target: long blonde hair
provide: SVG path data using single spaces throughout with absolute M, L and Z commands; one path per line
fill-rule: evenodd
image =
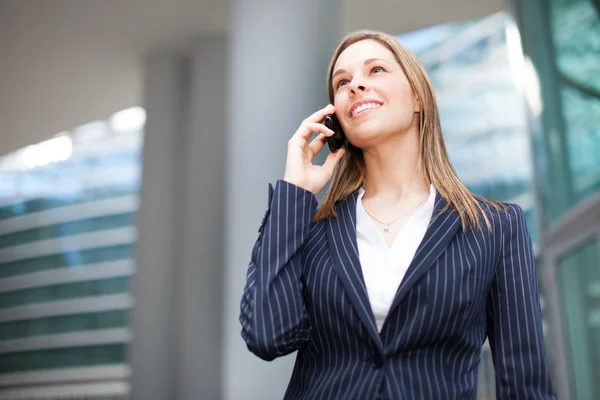
M 482 202 L 497 208 L 506 210 L 505 206 L 501 203 L 475 196 L 459 180 L 449 158 L 443 139 L 438 109 L 432 85 L 423 66 L 419 60 L 393 37 L 384 33 L 371 31 L 360 31 L 346 36 L 339 45 L 333 56 L 328 69 L 327 84 L 330 103 L 335 99 L 332 84 L 332 75 L 335 64 L 341 53 L 352 44 L 364 40 L 375 40 L 390 50 L 403 70 L 421 107 L 419 114 L 420 155 L 418 169 L 423 173 L 428 185 L 432 184 L 448 204 L 440 213 L 450 208 L 459 213 L 463 229 L 480 229 L 479 216 L 483 216 L 486 225 L 491 231 L 491 224 L 482 204 Z M 328 218 L 336 218 L 335 205 L 364 185 L 366 169 L 362 150 L 348 143 L 345 153 L 335 169 L 330 186 L 322 203 L 319 207 L 314 217 L 315 222 Z

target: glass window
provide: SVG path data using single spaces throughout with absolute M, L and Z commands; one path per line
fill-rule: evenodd
M 598 241 L 595 239 L 582 247 L 573 251 L 561 259 L 558 264 L 559 274 L 560 295 L 562 300 L 563 314 L 566 324 L 567 349 L 571 359 L 573 398 L 584 400 L 600 399 L 600 380 L 597 376 L 600 372 L 600 265 Z
M 64 223 L 38 227 L 0 236 L 0 249 L 12 246 L 24 244 L 40 240 L 51 239 L 73 235 L 131 226 L 135 225 L 134 221 L 135 213 L 124 213 L 119 214 L 80 220 Z
M 30 289 L 12 291 L 4 293 L 0 293 L 0 309 L 4 308 L 20 306 L 31 304 L 70 299 L 81 297 L 97 296 L 129 292 L 129 277 L 116 277 L 104 279 L 38 287 Z
M 0 340 L 7 340 L 37 336 L 82 331 L 126 327 L 128 323 L 128 310 L 115 310 L 103 312 L 79 314 L 64 316 L 50 317 L 2 323 L 0 325 Z
M 600 189 L 600 123 L 600 49 L 600 4 L 591 0 L 549 0 L 550 8 L 551 27 L 558 81 L 566 132 L 565 132 L 568 149 L 570 171 L 577 202 Z
M 121 364 L 125 362 L 125 345 L 117 344 L 119 345 L 107 345 L 60 349 L 45 350 L 4 354 L 0 358 L 0 374 L 48 369 L 109 364 Z
M 120 112 L 103 121 L 95 121 L 0 157 L 0 284 L 0 309 L 24 306 L 34 309 L 52 301 L 125 293 L 129 292 L 130 276 L 109 276 L 76 282 L 60 281 L 61 276 L 73 276 L 79 268 L 103 268 L 105 262 L 133 260 L 137 229 L 135 221 L 141 180 L 141 157 L 145 111 L 139 106 Z M 10 320 L 10 312 L 0 326 L 0 341 L 13 340 L 65 333 L 126 327 L 128 311 L 119 309 L 96 312 L 81 309 L 73 314 L 24 320 Z M 90 365 L 123 363 L 126 344 L 105 345 L 8 353 L 0 356 L 0 374 L 15 372 Z M 46 271 L 54 278 L 47 284 L 38 281 L 47 274 L 27 275 Z M 25 288 L 15 282 L 36 281 L 37 286 Z M 73 269 L 70 274 L 52 273 L 61 268 Z
M 1 278 L 59 268 L 70 267 L 77 267 L 85 265 L 91 268 L 94 264 L 133 258 L 133 249 L 132 245 L 116 245 L 118 246 L 101 247 L 82 250 L 73 250 L 47 256 L 32 258 L 10 262 L 0 263 L 0 278 Z

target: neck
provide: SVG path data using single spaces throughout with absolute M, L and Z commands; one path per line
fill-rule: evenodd
M 419 156 L 419 138 L 418 129 L 413 125 L 410 130 L 402 134 L 394 135 L 384 142 L 363 150 L 366 169 L 365 198 L 377 197 L 385 202 L 396 202 L 415 196 L 421 196 L 429 191 L 429 186 L 424 177 L 418 170 Z

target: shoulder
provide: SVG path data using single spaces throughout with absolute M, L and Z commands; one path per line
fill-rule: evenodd
M 477 197 L 478 204 L 480 205 L 482 211 L 488 218 L 491 224 L 503 231 L 509 223 L 524 223 L 525 219 L 523 209 L 519 204 L 511 202 L 504 202 L 496 201 L 481 197 Z
M 518 204 L 513 202 L 500 202 L 483 199 L 483 206 L 487 214 L 496 221 L 502 232 L 513 231 L 516 229 L 526 229 L 526 221 L 525 214 L 522 207 Z

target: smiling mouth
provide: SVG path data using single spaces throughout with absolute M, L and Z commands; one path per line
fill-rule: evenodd
M 381 107 L 381 104 L 377 103 L 366 103 L 354 109 L 351 113 L 350 117 L 353 118 L 359 114 L 363 112 L 371 109 L 375 109 Z

